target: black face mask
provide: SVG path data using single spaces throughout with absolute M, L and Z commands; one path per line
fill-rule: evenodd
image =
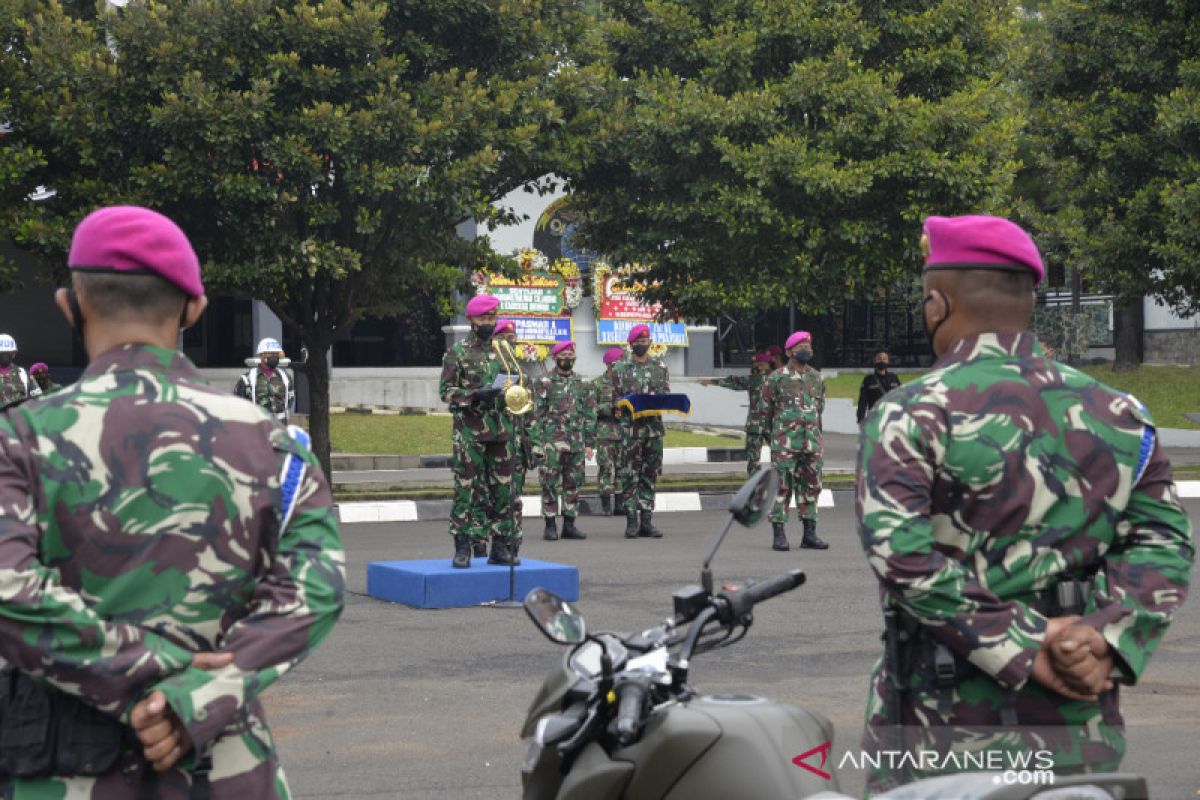
M 569 359 L 560 359 L 556 361 L 556 363 L 559 369 L 565 372 L 568 372 L 572 370 L 575 362 Z
M 934 345 L 934 341 L 937 331 L 950 315 L 950 308 L 948 299 L 946 299 L 946 315 L 934 325 L 932 329 L 928 328 L 928 324 L 923 315 L 923 321 L 926 331 L 930 349 L 936 359 L 938 356 Z M 934 299 L 931 293 L 924 298 L 922 305 L 923 308 L 929 302 Z
M 877 372 L 881 373 L 886 373 L 889 365 L 885 362 L 874 362 L 874 368 Z
M 813 354 L 810 350 L 797 350 L 793 351 L 792 358 L 801 364 L 806 364 L 811 361 Z
M 491 339 L 495 328 L 494 324 L 482 324 L 475 327 L 474 331 L 478 338 L 483 341 L 487 341 Z
M 47 375 L 39 373 L 34 378 L 39 387 L 39 388 L 46 389 L 49 383 L 49 379 Z
M 265 359 L 265 363 L 269 368 L 274 369 L 278 366 L 280 359 L 276 356 L 270 356 Z
M 643 345 L 634 345 L 630 348 L 634 354 L 639 357 L 645 356 L 649 349 L 649 345 Z
M 12 364 L 15 358 L 15 353 L 5 352 L 0 354 L 0 366 L 8 366 Z

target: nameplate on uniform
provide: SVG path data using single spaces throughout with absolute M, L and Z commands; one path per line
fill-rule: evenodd
M 622 396 L 616 406 L 625 410 L 635 419 L 646 417 L 660 416 L 665 413 L 670 413 L 686 416 L 690 414 L 691 408 L 690 398 L 686 394 L 678 393 L 644 394 L 639 393 Z

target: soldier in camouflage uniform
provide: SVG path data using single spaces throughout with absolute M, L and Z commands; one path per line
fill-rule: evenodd
M 32 381 L 24 369 L 14 363 L 17 353 L 17 345 L 14 338 L 7 334 L 0 334 L 0 408 L 31 397 L 38 397 L 41 393 L 40 387 Z
M 492 340 L 499 300 L 491 295 L 476 295 L 466 305 L 466 314 L 472 330 L 464 340 L 456 343 L 445 354 L 439 387 L 442 400 L 448 404 L 453 416 L 453 468 L 455 483 L 449 527 L 455 545 L 454 568 L 470 567 L 473 541 L 486 541 L 491 533 L 492 547 L 488 562 L 494 564 L 517 563 L 520 535 L 513 502 L 513 444 L 517 423 L 505 407 L 502 389 L 494 384 L 502 372 L 502 361 L 493 348 Z
M 11 729 L 0 735 L 0 757 L 11 766 L 0 778 L 0 796 L 14 800 L 55 797 L 88 800 L 288 798 L 289 792 L 258 695 L 328 635 L 343 606 L 344 563 L 328 485 L 301 432 L 291 434 L 260 409 L 206 385 L 188 359 L 175 350 L 180 324 L 194 325 L 206 305 L 198 262 L 184 234 L 167 219 L 146 209 L 118 206 L 95 211 L 78 226 L 71 246 L 72 289 L 58 289 L 55 300 L 81 336 L 91 361 L 79 381 L 39 401 L 14 408 L 0 418 L 0 659 L 6 665 L 3 727 L 18 718 L 17 698 L 50 694 L 74 710 L 39 722 L 61 731 L 51 759 L 13 769 Z M 111 752 L 83 769 L 67 768 L 95 751 L 97 743 Z M 86 722 L 102 738 L 61 737 Z
M 662 534 L 652 523 L 656 480 L 662 468 L 664 426 L 660 417 L 652 416 L 635 419 L 624 413 L 621 417 L 625 459 L 623 466 L 623 492 L 627 522 L 625 538 L 661 538 Z M 630 345 L 630 356 L 616 364 L 613 371 L 614 395 L 618 398 L 631 394 L 670 393 L 668 368 L 659 360 L 648 356 L 651 339 L 649 326 L 642 324 L 632 328 L 627 338 Z
M 1135 684 L 1185 596 L 1195 551 L 1189 527 L 1150 416 L 1138 401 L 1046 356 L 1027 328 L 1037 283 L 1045 273 L 1031 238 L 1012 222 L 992 217 L 928 218 L 926 222 L 925 323 L 938 359 L 930 373 L 892 392 L 869 413 L 861 440 L 856 509 L 862 545 L 880 584 L 888 630 L 887 656 L 874 668 L 863 750 L 915 747 L 938 752 L 975 753 L 1050 750 L 1058 772 L 1116 769 L 1125 747 L 1116 683 Z M 871 776 L 875 789 L 914 777 L 910 771 Z
M 753 356 L 751 373 L 746 376 L 730 376 L 714 381 L 705 378 L 699 382 L 706 386 L 712 385 L 735 390 L 748 392 L 749 398 L 747 417 L 745 425 L 745 455 L 747 463 L 747 475 L 752 476 L 758 472 L 762 447 L 769 445 L 769 439 L 765 424 L 765 410 L 762 400 L 763 388 L 772 370 L 772 359 L 767 353 L 760 353 Z
M 622 458 L 622 434 L 616 411 L 612 377 L 614 366 L 624 355 L 622 348 L 610 348 L 604 353 L 603 360 L 605 372 L 593 379 L 594 399 L 597 419 L 595 441 L 598 472 L 597 479 L 599 487 L 602 513 L 607 516 L 613 516 L 615 507 L 624 503 L 620 501 L 619 465 Z M 614 495 L 619 501 L 614 504 Z
M 30 366 L 29 375 L 37 385 L 42 394 L 47 394 L 62 388 L 60 384 L 55 383 L 50 376 L 48 365 L 42 362 L 38 362 Z
M 287 423 L 289 417 L 295 410 L 294 378 L 288 370 L 279 365 L 284 353 L 282 345 L 274 338 L 262 338 L 256 349 L 256 357 L 260 360 L 247 373 L 241 376 L 235 389 L 236 394 L 264 408 L 283 424 Z
M 512 490 L 513 504 L 519 531 L 522 527 L 524 506 L 522 497 L 526 483 L 528 470 L 537 469 L 537 459 L 534 452 L 531 430 L 533 426 L 534 416 L 531 412 L 513 417 L 513 436 L 510 449 L 513 468 Z M 493 337 L 505 341 L 516 352 L 516 325 L 511 319 L 502 319 L 497 321 Z M 477 539 L 472 542 L 474 557 L 487 557 L 487 540 Z M 526 386 L 530 386 L 529 373 L 518 361 L 517 365 Z M 500 520 L 492 519 L 491 539 L 500 534 Z
M 816 536 L 817 506 L 820 493 L 823 462 L 822 419 L 825 403 L 825 386 L 820 373 L 809 365 L 813 354 L 810 333 L 798 330 L 785 342 L 789 360 L 786 366 L 772 373 L 763 388 L 764 422 L 770 438 L 773 466 L 781 475 L 779 494 L 770 514 L 773 530 L 773 550 L 786 551 L 790 548 L 785 531 L 789 501 L 794 497 L 803 532 L 800 548 L 825 549 L 829 546 Z
M 593 389 L 590 383 L 574 372 L 575 356 L 575 342 L 563 342 L 555 345 L 550 352 L 557 369 L 536 384 L 534 441 L 543 459 L 540 474 L 542 493 L 542 511 L 545 518 L 545 540 L 559 539 L 556 523 L 560 497 L 564 539 L 585 539 L 586 535 L 576 527 L 579 488 L 583 485 L 585 458 L 591 458 L 596 427 L 596 414 Z

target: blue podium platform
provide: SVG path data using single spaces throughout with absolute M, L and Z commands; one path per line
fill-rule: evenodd
M 489 565 L 485 558 L 474 558 L 469 569 L 453 569 L 448 558 L 432 560 L 382 561 L 368 563 L 367 590 L 371 597 L 424 609 L 463 607 L 507 599 L 509 594 L 509 567 Z M 579 575 L 575 566 L 521 557 L 521 566 L 515 567 L 514 598 L 520 602 L 532 588 L 542 587 L 569 601 L 577 601 L 579 597 Z

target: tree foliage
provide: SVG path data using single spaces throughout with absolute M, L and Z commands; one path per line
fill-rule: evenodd
M 697 316 L 796 304 L 809 315 L 835 310 L 844 298 L 865 296 L 916 271 L 920 220 L 930 213 L 1004 212 L 1016 167 L 1015 143 L 1022 121 L 1016 91 L 1002 75 L 1019 20 L 1008 2 L 840 2 L 817 0 L 608 0 L 588 89 L 595 107 L 604 109 L 591 136 L 563 169 L 587 218 L 581 236 L 593 248 L 625 261 L 651 264 L 659 285 L 654 296 L 678 311 Z
M 121 9 L 100 10 L 27 0 L 2 0 L 10 46 L 0 57 L 7 92 L 0 100 L 13 128 L 3 153 L 28 152 L 16 181 L 2 171 L 7 202 L 40 184 L 58 191 L 49 203 L 5 202 L 1 224 L 22 245 L 61 257 L 77 220 L 102 203 L 135 202 L 157 208 L 181 223 L 200 251 L 209 287 L 262 299 L 302 339 L 312 356 L 314 443 L 328 466 L 326 353 L 338 332 L 363 314 L 392 315 L 410 304 L 436 304 L 444 310 L 469 269 L 496 261 L 485 240 L 466 241 L 454 231 L 463 220 L 503 221 L 512 215 L 492 202 L 548 170 L 558 137 L 566 135 L 563 113 L 553 96 L 562 55 L 584 19 L 570 0 L 303 0 L 294 3 L 271 0 L 134 0 Z

